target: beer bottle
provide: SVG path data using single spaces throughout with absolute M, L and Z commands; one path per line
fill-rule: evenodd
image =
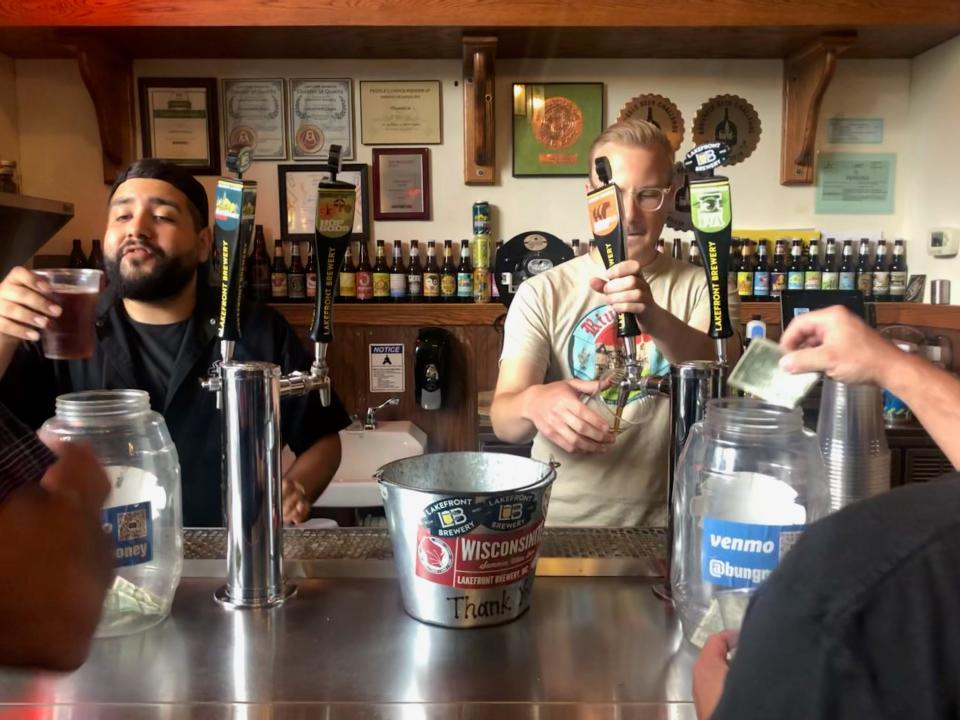
M 457 302 L 457 269 L 452 260 L 452 240 L 444 240 L 444 261 L 440 269 L 440 288 L 441 299 L 445 302 Z
M 382 240 L 376 240 L 376 253 L 375 262 L 372 271 L 373 302 L 385 302 L 389 301 L 390 294 L 389 289 L 389 279 L 390 271 L 385 259 L 385 242 Z
M 247 281 L 252 299 L 258 302 L 269 302 L 272 294 L 272 284 L 270 260 L 265 241 L 262 225 L 256 225 L 253 250 L 247 261 Z
M 770 296 L 771 300 L 776 301 L 780 299 L 782 292 L 786 287 L 787 278 L 786 273 L 786 240 L 782 238 L 776 241 L 773 263 L 771 267 L 770 282 Z
M 81 239 L 77 238 L 72 240 L 72 249 L 69 256 L 68 265 L 69 268 L 78 269 L 83 269 L 88 267 L 88 261 L 82 249 Z
M 291 259 L 287 279 L 288 297 L 292 300 L 302 300 L 306 298 L 306 278 L 305 269 L 300 258 L 300 242 L 294 239 L 291 243 Z
M 314 251 L 314 244 L 312 241 L 308 243 L 308 253 L 305 271 L 306 295 L 307 299 L 315 299 L 317 295 L 317 280 L 318 276 L 317 269 L 317 263 Z
M 588 252 L 593 253 L 597 246 L 596 241 L 595 239 L 590 239 L 588 243 Z
M 665 239 L 661 236 L 656 243 L 656 249 L 658 253 L 665 253 Z
M 731 241 L 729 262 L 728 283 L 728 295 L 734 294 L 739 295 L 739 291 L 737 285 L 739 268 L 741 261 L 741 240 L 737 237 L 733 237 Z
M 804 289 L 809 290 L 822 290 L 822 272 L 819 260 L 819 247 L 817 239 L 811 239 L 808 249 L 808 258 L 804 273 Z
M 821 288 L 824 290 L 834 290 L 839 289 L 839 275 L 836 263 L 836 240 L 832 237 L 827 239 L 825 254 L 825 259 L 822 271 L 822 281 Z
M 675 237 L 672 242 L 672 257 L 678 261 L 682 261 L 682 238 Z
M 390 297 L 393 302 L 404 302 L 407 298 L 407 272 L 402 259 L 402 245 L 401 241 L 395 240 L 393 244 L 393 261 L 390 271 L 389 281 Z
M 878 244 L 875 259 L 873 270 L 873 293 L 875 302 L 888 302 L 890 298 L 890 276 L 886 258 L 887 247 L 886 240 L 881 239 Z
M 799 239 L 793 239 L 791 249 L 791 257 L 790 264 L 787 271 L 787 290 L 804 290 L 805 274 L 804 264 L 802 258 L 802 241 Z
M 460 261 L 457 271 L 457 302 L 465 303 L 473 301 L 473 268 L 471 263 L 469 244 L 467 239 L 461 240 Z
M 873 297 L 873 275 L 870 268 L 869 255 L 869 238 L 861 238 L 858 253 L 858 261 L 856 275 L 856 287 L 862 293 L 865 300 L 871 300 Z
M 343 262 L 339 272 L 338 282 L 339 292 L 338 297 L 340 302 L 345 303 L 351 303 L 356 302 L 358 298 L 357 287 L 357 270 L 352 257 L 352 244 L 349 240 L 346 246 Z
M 907 284 L 908 270 L 905 260 L 905 244 L 903 239 L 896 239 L 893 251 L 893 259 L 889 269 L 890 280 L 889 285 L 889 294 L 891 302 L 903 302 L 905 298 L 905 293 Z
M 356 276 L 356 293 L 358 302 L 369 302 L 373 300 L 373 281 L 372 270 L 369 259 L 367 244 L 366 239 L 360 240 L 359 259 Z
M 407 285 L 408 295 L 410 302 L 420 302 L 423 298 L 423 275 L 424 275 L 419 256 L 419 244 L 418 240 L 414 239 L 410 241 L 409 262 L 407 270 Z
M 575 257 L 579 257 L 582 253 L 580 245 L 580 241 L 577 237 L 571 240 L 571 246 L 574 256 Z
M 703 262 L 700 253 L 699 246 L 695 240 L 690 242 L 689 248 L 688 263 L 699 266 L 703 266 Z
M 754 272 L 753 285 L 753 295 L 754 301 L 765 302 L 770 300 L 770 286 L 771 274 L 768 259 L 768 240 L 762 239 L 758 242 L 757 251 L 757 259 Z
M 748 302 L 753 300 L 754 271 L 753 260 L 750 251 L 750 240 L 744 240 L 741 246 L 741 253 L 739 262 L 737 268 L 737 287 L 739 298 L 741 302 Z
M 484 233 L 474 234 L 470 249 L 473 265 L 473 279 L 472 283 L 473 301 L 477 303 L 486 303 L 490 301 L 492 276 L 490 268 L 490 253 L 492 242 L 488 234 Z M 578 246 L 575 252 L 579 252 L 579 239 L 574 239 Z
M 853 258 L 853 253 L 852 240 L 847 239 L 843 241 L 841 262 L 839 268 L 838 289 L 843 290 L 852 290 L 856 289 L 856 270 Z
M 91 242 L 91 251 L 88 257 L 88 267 L 91 269 L 100 270 L 102 274 L 100 278 L 100 290 L 102 291 L 108 284 L 108 279 L 105 269 L 105 265 L 101 246 L 101 242 L 99 238 L 94 238 Z
M 427 257 L 423 275 L 423 293 L 425 302 L 439 302 L 441 298 L 441 289 L 440 270 L 437 264 L 435 241 L 430 239 L 427 246 Z
M 284 258 L 284 252 L 281 238 L 275 238 L 275 247 L 273 255 L 273 263 L 271 271 L 271 300 L 275 302 L 278 301 L 284 301 L 288 298 L 287 267 Z

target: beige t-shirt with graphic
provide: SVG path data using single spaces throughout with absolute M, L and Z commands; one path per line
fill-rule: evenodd
M 552 489 L 547 524 L 562 526 L 665 526 L 667 521 L 666 504 L 669 446 L 669 400 L 661 396 L 643 396 L 636 392 L 624 411 L 624 429 L 608 453 L 601 455 L 569 454 L 538 433 L 534 440 L 532 457 L 545 462 L 552 458 L 559 462 L 558 477 Z M 615 313 L 606 303 L 605 296 L 590 289 L 589 278 L 602 276 L 604 266 L 588 253 L 523 282 L 513 300 L 506 319 L 501 360 L 526 359 L 543 370 L 544 383 L 574 378 L 595 380 L 619 351 Z M 642 271 L 657 304 L 686 323 L 704 332 L 709 326 L 710 311 L 705 269 L 662 254 Z M 644 375 L 666 375 L 670 367 L 650 336 L 644 335 L 637 342 Z M 606 404 L 598 403 L 597 408 L 613 425 L 616 397 L 616 388 L 606 391 Z M 732 327 L 737 328 L 739 305 L 735 292 L 729 296 Z

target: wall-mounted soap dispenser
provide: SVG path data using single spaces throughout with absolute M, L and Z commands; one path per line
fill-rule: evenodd
M 419 331 L 415 352 L 415 379 L 416 401 L 423 410 L 439 410 L 446 400 L 445 396 L 449 385 L 450 359 L 452 339 L 447 331 L 437 328 L 424 328 Z

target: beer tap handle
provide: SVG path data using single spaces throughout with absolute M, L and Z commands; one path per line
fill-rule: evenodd
M 609 160 L 605 155 L 595 159 L 595 171 L 603 186 L 588 193 L 588 209 L 592 230 L 601 259 L 608 270 L 614 265 L 625 260 L 625 236 L 622 220 L 624 215 L 620 190 L 612 181 L 612 175 Z M 633 338 L 641 334 L 636 316 L 631 313 L 618 313 L 618 337 Z M 635 341 L 626 345 L 629 356 L 631 347 L 635 350 Z

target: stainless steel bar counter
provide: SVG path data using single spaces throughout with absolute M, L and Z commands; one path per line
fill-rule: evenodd
M 297 598 L 275 611 L 225 611 L 213 601 L 213 592 L 222 582 L 223 562 L 215 559 L 216 533 L 202 538 L 188 530 L 186 571 L 169 618 L 157 627 L 135 636 L 96 640 L 89 661 L 75 674 L 0 671 L 0 718 L 101 718 L 135 720 L 150 718 L 271 719 L 303 718 L 413 720 L 494 718 L 692 720 L 690 672 L 695 652 L 682 642 L 678 621 L 671 608 L 652 596 L 653 573 L 643 571 L 642 558 L 623 556 L 651 543 L 624 543 L 623 531 L 589 531 L 592 548 L 577 559 L 576 534 L 548 533 L 530 611 L 514 623 L 484 629 L 456 630 L 423 625 L 404 614 L 396 580 L 383 553 L 385 531 L 366 531 L 367 556 L 342 558 L 306 536 L 287 533 L 286 546 L 286 568 L 300 588 Z M 316 536 L 354 548 L 347 535 Z M 605 534 L 615 541 L 604 547 Z M 564 548 L 568 557 L 555 557 Z

